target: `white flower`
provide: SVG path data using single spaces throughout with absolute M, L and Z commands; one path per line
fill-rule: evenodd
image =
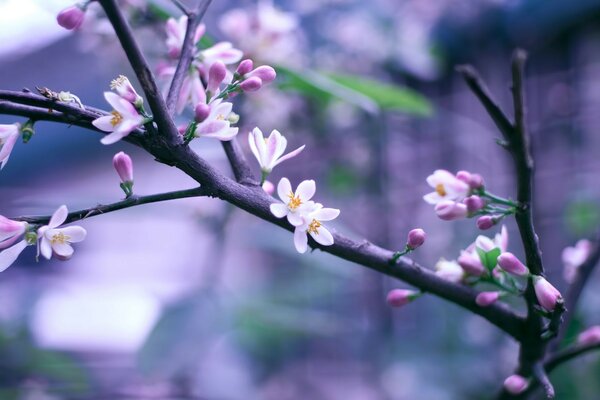
M 435 274 L 441 278 L 447 280 L 451 282 L 457 283 L 461 282 L 464 276 L 464 271 L 460 265 L 454 260 L 449 261 L 441 258 L 435 266 Z
M 302 221 L 302 225 L 296 226 L 294 233 L 294 242 L 296 250 L 300 253 L 305 253 L 308 248 L 308 234 L 318 243 L 324 246 L 328 246 L 333 245 L 334 239 L 330 231 L 321 223 L 324 221 L 329 221 L 338 217 L 340 213 L 340 210 L 331 208 L 324 208 L 320 203 L 314 203 L 311 211 L 301 217 Z
M 580 266 L 587 260 L 592 249 L 592 244 L 589 240 L 583 239 L 578 241 L 574 247 L 566 247 L 562 252 L 562 261 L 564 266 L 563 275 L 564 278 L 567 283 L 572 283 Z
M 422 197 L 427 203 L 436 204 L 442 201 L 450 200 L 455 201 L 460 201 L 468 195 L 470 188 L 468 184 L 458 179 L 451 173 L 445 170 L 436 170 L 433 174 L 427 177 L 427 183 L 436 190 Z
M 8 161 L 15 144 L 20 135 L 20 125 L 19 123 L 4 125 L 6 124 L 0 124 L 0 170 L 4 167 Z
M 101 143 L 106 145 L 114 143 L 127 136 L 134 130 L 143 125 L 145 117 L 141 116 L 132 104 L 115 93 L 105 91 L 104 96 L 107 101 L 114 109 L 111 114 L 97 118 L 91 123 L 97 128 L 106 132 L 113 132 L 101 138 Z
M 506 227 L 503 225 L 501 229 L 501 232 L 495 235 L 494 239 L 490 239 L 489 237 L 481 235 L 478 236 L 474 244 L 476 246 L 487 252 L 491 251 L 495 248 L 499 248 L 502 253 L 506 252 L 508 248 L 508 233 Z
M 217 99 L 208 104 L 210 107 L 209 115 L 201 122 L 197 124 L 194 136 L 197 137 L 204 137 L 215 138 L 222 141 L 228 141 L 232 139 L 238 134 L 238 127 L 231 127 L 228 117 L 232 110 L 232 103 L 224 102 L 220 99 Z
M 27 241 L 24 239 L 15 244 L 20 237 L 25 234 L 28 226 L 27 222 L 14 221 L 0 215 L 0 249 L 6 249 L 0 253 L 0 273 L 13 264 L 20 254 L 28 245 Z
M 304 145 L 289 153 L 284 156 L 283 155 L 287 145 L 287 141 L 285 137 L 280 134 L 276 129 L 272 131 L 268 138 L 264 138 L 263 134 L 259 128 L 254 128 L 252 132 L 248 136 L 250 148 L 252 152 L 258 161 L 262 171 L 267 174 L 271 172 L 273 168 L 282 162 L 299 154 L 304 149 Z
M 316 189 L 316 185 L 314 180 L 306 180 L 300 183 L 295 191 L 293 191 L 289 180 L 284 177 L 279 181 L 277 188 L 278 195 L 283 203 L 274 203 L 270 205 L 270 209 L 273 215 L 279 218 L 287 217 L 288 221 L 295 226 L 300 226 L 304 223 L 303 216 L 315 209 L 315 203 L 309 200 L 314 196 Z
M 116 79 L 112 80 L 110 86 L 111 89 L 116 91 L 119 96 L 138 107 L 142 106 L 143 100 L 141 97 L 136 91 L 131 83 L 127 77 L 123 75 L 119 75 Z
M 38 236 L 40 239 L 40 244 L 39 251 L 46 259 L 50 259 L 54 253 L 59 259 L 65 260 L 70 258 L 74 251 L 71 244 L 83 241 L 87 233 L 85 229 L 79 226 L 70 226 L 63 228 L 58 228 L 66 221 L 68 214 L 68 209 L 64 204 L 53 214 L 48 224 L 38 229 Z
M 187 16 L 182 16 L 177 20 L 170 18 L 168 19 L 165 26 L 167 35 L 166 45 L 167 45 L 169 56 L 176 58 L 180 56 L 181 50 L 185 36 L 186 30 L 187 30 L 188 20 Z M 200 24 L 195 31 L 194 44 L 196 44 L 202 37 L 205 31 L 205 24 Z

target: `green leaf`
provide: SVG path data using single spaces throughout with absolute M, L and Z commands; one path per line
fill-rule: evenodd
M 477 252 L 482 263 L 490 273 L 496 266 L 497 264 L 497 259 L 501 252 L 499 248 L 495 248 L 487 252 L 479 247 L 476 247 Z
M 408 88 L 386 83 L 372 79 L 359 77 L 354 75 L 334 74 L 327 75 L 336 82 L 364 95 L 376 102 L 380 108 L 388 110 L 393 110 L 424 117 L 431 116 L 433 112 L 433 108 L 430 102 L 422 95 Z

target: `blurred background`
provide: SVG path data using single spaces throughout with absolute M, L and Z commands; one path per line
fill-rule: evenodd
M 385 301 L 386 291 L 404 284 L 320 252 L 297 255 L 290 234 L 217 200 L 193 199 L 138 207 L 82 221 L 89 234 L 70 261 L 35 262 L 35 249 L 30 248 L 0 278 L 0 399 L 334 399 L 357 400 L 384 399 L 490 399 L 516 365 L 518 347 L 488 322 L 431 295 L 400 309 L 390 309 Z M 293 183 L 313 178 L 317 181 L 317 201 L 342 210 L 334 229 L 388 248 L 403 248 L 408 230 L 421 226 L 428 234 L 428 242 L 412 256 L 430 269 L 440 258 L 453 259 L 479 235 L 473 220 L 450 223 L 439 220 L 421 197 L 430 190 L 424 180 L 435 168 L 480 172 L 493 192 L 510 197 L 516 194 L 509 157 L 494 141 L 500 134 L 453 68 L 467 62 L 479 69 L 499 102 L 512 114 L 509 87 L 511 51 L 518 46 L 528 50 L 527 81 L 528 120 L 537 164 L 535 219 L 549 278 L 565 291 L 561 250 L 582 238 L 592 238 L 600 225 L 599 149 L 600 143 L 600 1 L 490 0 L 471 1 L 429 0 L 291 0 L 267 2 L 219 0 L 212 3 L 205 17 L 208 38 L 229 41 L 259 62 L 278 66 L 278 80 L 267 89 L 234 99 L 241 127 L 238 139 L 250 159 L 246 133 L 257 125 L 265 134 L 276 128 L 286 135 L 291 149 L 306 143 L 307 149 L 298 157 L 279 166 L 269 179 L 274 182 L 287 175 Z M 194 182 L 128 144 L 100 145 L 98 133 L 58 124 L 37 123 L 35 137 L 26 145 L 19 142 L 0 176 L 0 214 L 7 216 L 48 214 L 64 203 L 72 210 L 119 200 L 122 195 L 111 162 L 115 152 L 126 150 L 134 160 L 137 195 L 194 187 Z M 59 28 L 54 17 L 70 0 L 0 0 L 0 88 L 14 90 L 44 86 L 77 94 L 85 104 L 108 109 L 102 95 L 115 75 L 124 74 L 139 88 L 110 27 L 95 3 L 89 8 L 83 28 L 74 33 Z M 164 20 L 178 11 L 169 1 L 123 0 L 123 5 L 153 68 L 166 56 Z M 555 370 L 552 376 L 559 399 L 594 399 L 600 397 L 600 358 L 592 354 Z M 567 342 L 583 327 L 600 323 L 600 276 L 596 273 L 585 291 Z M 191 146 L 221 170 L 230 173 L 219 142 L 200 138 Z M 513 221 L 507 221 L 512 253 L 523 255 Z M 19 118 L 0 116 L 0 123 L 24 122 Z

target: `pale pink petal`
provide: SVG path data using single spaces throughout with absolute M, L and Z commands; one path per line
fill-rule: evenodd
M 311 199 L 314 195 L 316 191 L 316 184 L 314 180 L 305 180 L 299 184 L 297 189 L 295 193 L 302 201 L 307 201 Z
M 68 236 L 68 242 L 73 243 L 80 242 L 84 240 L 87 234 L 86 230 L 82 227 L 78 226 L 69 226 L 58 230 L 61 232 L 65 235 Z
M 11 265 L 15 262 L 18 257 L 27 246 L 27 243 L 24 239 L 13 246 L 1 252 L 0 253 L 0 272 L 4 271 Z
M 289 200 L 288 194 L 289 196 L 292 192 L 291 184 L 288 179 L 284 177 L 279 182 L 277 187 L 277 191 L 278 195 L 283 202 L 287 204 Z
M 318 233 L 310 232 L 310 234 L 316 242 L 322 245 L 327 246 L 333 245 L 334 241 L 333 237 L 329 231 L 324 226 L 322 226 L 317 229 Z
M 183 82 L 182 85 L 176 105 L 176 110 L 177 114 L 181 114 L 185 108 L 191 96 L 192 84 L 190 78 L 186 77 Z
M 117 142 L 123 138 L 127 134 L 119 130 L 113 132 L 108 135 L 104 136 L 101 140 L 101 144 L 108 145 L 113 144 Z
M 296 250 L 300 253 L 305 253 L 308 249 L 308 239 L 305 230 L 300 228 L 296 228 L 294 232 L 294 243 Z
M 52 250 L 51 241 L 45 236 L 43 236 L 40 242 L 40 246 L 39 249 L 43 257 L 49 260 L 51 258 L 52 254 Z
M 51 229 L 55 228 L 59 226 L 64 223 L 68 215 L 68 210 L 66 206 L 67 205 L 62 205 L 55 211 L 50 220 L 47 226 Z
M 299 154 L 301 152 L 302 152 L 305 147 L 305 145 L 302 145 L 302 146 L 287 154 L 282 157 L 279 158 L 273 165 L 273 167 L 277 166 L 279 164 L 284 161 L 292 158 Z
M 100 117 L 91 122 L 97 128 L 103 131 L 108 132 L 112 132 L 116 129 L 115 128 L 111 122 L 112 121 L 114 117 L 111 115 L 105 115 L 107 116 Z
M 302 216 L 298 213 L 294 213 L 289 213 L 287 214 L 288 222 L 294 226 L 299 226 L 303 225 L 305 221 L 304 220 Z
M 264 147 L 264 138 L 261 144 L 261 140 L 263 137 L 262 133 L 259 128 L 254 128 L 248 135 L 249 146 L 253 154 L 262 168 L 263 164 L 263 160 L 261 156 L 261 146 Z
M 427 203 L 432 204 L 436 204 L 445 199 L 436 192 L 432 192 L 423 196 L 423 198 Z
M 270 210 L 273 215 L 278 218 L 282 218 L 285 217 L 288 212 L 288 209 L 286 205 L 282 203 L 275 203 L 270 205 Z
M 323 208 L 313 213 L 313 217 L 319 221 L 329 221 L 334 219 L 338 217 L 340 213 L 340 209 L 327 208 Z
M 66 243 L 55 243 L 53 244 L 52 245 L 52 249 L 56 254 L 62 258 L 66 259 L 70 258 L 73 254 L 74 250 L 70 244 Z

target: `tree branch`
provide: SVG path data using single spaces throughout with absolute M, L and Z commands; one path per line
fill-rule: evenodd
M 554 369 L 560 365 L 577 357 L 586 353 L 596 350 L 600 350 L 600 343 L 594 343 L 596 344 L 578 345 L 572 346 L 564 350 L 558 352 L 552 355 L 544 364 L 545 369 L 550 372 Z
M 105 205 L 100 205 L 93 207 L 76 211 L 70 212 L 67 217 L 65 223 L 69 223 L 112 212 L 136 206 L 153 203 L 171 200 L 194 197 L 198 197 L 210 195 L 210 192 L 201 187 L 197 188 L 162 193 L 144 196 L 132 196 L 121 201 Z M 21 217 L 10 218 L 19 221 L 24 221 L 33 224 L 47 224 L 52 216 L 48 215 L 47 216 Z
M 194 42 L 195 32 L 208 8 L 212 0 L 202 0 L 193 12 L 189 11 L 185 12 L 188 17 L 188 23 L 182 47 L 181 53 L 169 90 L 166 103 L 169 113 L 173 115 L 177 101 L 185 76 L 188 72 L 193 59 L 195 55 L 196 45 Z

